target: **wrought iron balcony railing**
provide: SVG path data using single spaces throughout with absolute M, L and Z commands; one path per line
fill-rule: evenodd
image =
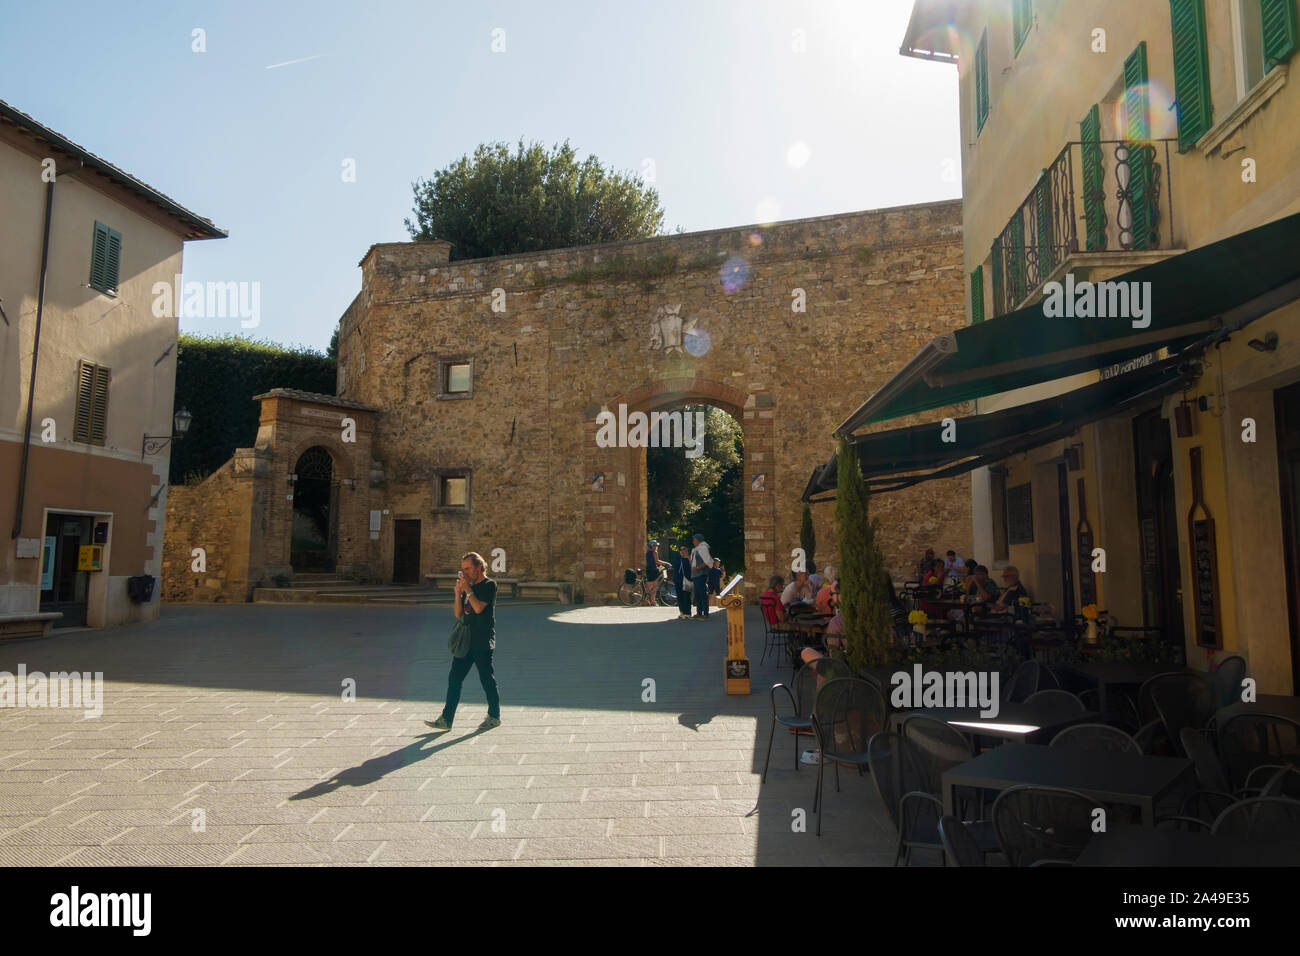
M 1141 143 L 1121 140 L 1069 141 L 1043 175 L 992 245 L 993 304 L 996 315 L 1012 311 L 1044 283 L 1056 268 L 1076 253 L 1175 248 L 1169 147 L 1177 139 L 1164 139 Z

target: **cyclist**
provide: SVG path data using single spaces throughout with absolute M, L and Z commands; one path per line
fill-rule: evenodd
M 645 573 L 647 596 L 647 604 L 652 606 L 656 605 L 658 589 L 665 569 L 671 568 L 670 564 L 659 559 L 657 552 L 659 542 L 652 538 L 648 543 L 646 554 Z

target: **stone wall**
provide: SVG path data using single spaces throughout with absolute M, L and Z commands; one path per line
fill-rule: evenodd
M 392 518 L 420 519 L 422 573 L 452 568 L 463 551 L 505 549 L 508 576 L 587 582 L 589 592 L 605 591 L 644 548 L 644 449 L 597 447 L 595 418 L 602 409 L 667 410 L 703 400 L 733 413 L 745 429 L 745 546 L 748 584 L 759 585 L 772 570 L 789 568 L 790 550 L 798 544 L 802 492 L 811 470 L 832 454 L 832 429 L 933 337 L 965 323 L 960 202 L 945 202 L 515 256 L 448 263 L 446 242 L 374 245 L 362 261 L 363 289 L 342 318 L 340 339 L 339 395 L 378 408 L 372 448 L 387 478 L 384 528 L 370 547 L 372 564 L 392 567 Z M 874 499 L 888 562 L 901 575 L 926 545 L 969 551 L 971 535 L 969 478 L 930 483 Z M 432 497 L 438 468 L 464 468 L 472 474 L 468 511 L 434 511 Z M 450 357 L 472 360 L 472 394 L 467 398 L 440 396 L 439 362 Z M 833 505 L 814 507 L 819 564 L 833 558 Z M 663 327 L 677 322 L 664 306 L 697 330 L 679 342 Z M 605 475 L 604 491 L 592 491 L 595 474 Z

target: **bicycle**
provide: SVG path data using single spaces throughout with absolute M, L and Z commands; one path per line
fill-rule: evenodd
M 625 606 L 631 607 L 644 606 L 649 602 L 649 583 L 646 579 L 644 569 L 637 569 L 635 573 L 635 581 L 631 583 L 626 581 L 621 585 L 618 593 L 620 600 Z M 671 580 L 664 579 L 659 581 L 659 587 L 656 595 L 658 604 L 664 606 L 675 606 L 677 599 L 676 592 Z

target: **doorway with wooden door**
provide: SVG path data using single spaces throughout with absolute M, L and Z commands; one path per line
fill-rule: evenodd
M 1145 627 L 1158 629 L 1166 642 L 1181 646 L 1184 641 L 1181 566 L 1172 447 L 1168 420 L 1161 417 L 1160 409 L 1153 409 L 1133 418 L 1135 476 L 1141 557 L 1143 623 Z
M 394 552 L 392 581 L 396 584 L 419 584 L 421 524 L 420 519 L 396 519 L 394 523 Z

